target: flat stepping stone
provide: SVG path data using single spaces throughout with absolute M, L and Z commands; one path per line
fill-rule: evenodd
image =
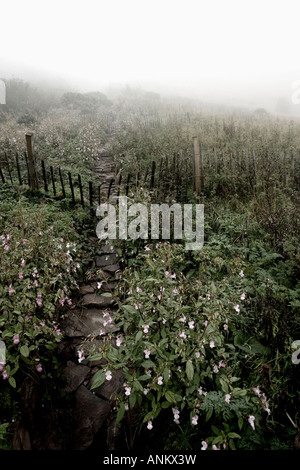
M 73 392 L 82 384 L 89 373 L 90 372 L 90 368 L 82 364 L 76 364 L 72 361 L 68 361 L 67 366 L 63 369 L 63 373 L 66 378 L 66 385 L 62 389 L 62 391 L 69 393 Z
M 111 323 L 106 323 L 109 317 L 113 319 L 113 316 L 110 312 L 109 316 L 103 316 L 104 310 L 92 309 L 85 310 L 74 310 L 69 312 L 65 317 L 62 323 L 62 328 L 64 335 L 71 338 L 74 337 L 85 337 L 90 335 L 95 336 L 99 336 L 101 330 L 104 335 L 110 332 L 118 331 L 119 330 L 112 321 Z
M 108 254 L 103 254 L 99 256 L 96 256 L 96 266 L 99 267 L 105 267 L 109 265 L 113 265 L 117 263 L 118 261 L 118 254 L 114 253 L 106 253 Z
M 116 263 L 116 264 L 105 266 L 104 265 L 103 270 L 108 272 L 110 273 L 114 273 L 119 270 L 120 270 L 120 266 L 119 263 Z
M 82 306 L 92 306 L 96 307 L 103 308 L 111 306 L 114 302 L 114 301 L 112 297 L 108 297 L 94 293 L 88 293 L 90 294 L 85 294 L 80 302 Z
M 120 370 L 112 371 L 112 376 L 111 380 L 107 381 L 107 379 L 101 386 L 94 389 L 93 390 L 96 394 L 96 395 L 104 398 L 107 400 L 113 400 L 117 394 L 121 393 L 122 390 L 124 390 L 124 382 L 125 380 L 123 372 L 119 369 Z M 92 383 L 92 381 L 91 380 L 88 387 L 89 389 Z
M 91 285 L 85 285 L 80 287 L 79 291 L 81 295 L 89 294 L 90 293 L 94 293 L 96 288 L 96 282 L 95 284 L 95 288 Z
M 101 247 L 101 252 L 105 254 L 109 253 L 112 254 L 110 253 L 115 253 L 115 248 L 114 246 L 110 244 L 106 244 Z
M 72 413 L 72 416 L 75 422 L 75 431 L 73 434 L 72 439 L 71 450 L 83 450 L 88 448 L 92 443 L 95 436 L 105 421 L 111 409 L 110 403 L 94 394 L 83 385 L 81 385 L 75 393 L 75 407 Z

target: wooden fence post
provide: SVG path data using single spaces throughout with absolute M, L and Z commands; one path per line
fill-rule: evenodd
M 154 161 L 152 161 L 151 176 L 150 186 L 150 190 L 152 190 L 154 188 L 155 174 L 156 162 Z
M 53 168 L 54 167 L 50 166 L 50 171 L 52 183 L 53 191 L 54 196 L 56 196 L 56 192 L 55 181 Z
M 25 136 L 26 136 L 27 153 L 28 161 L 28 165 L 30 181 L 30 188 L 33 190 L 37 189 L 36 173 L 35 170 L 33 154 L 32 147 L 32 138 L 33 134 L 28 132 Z

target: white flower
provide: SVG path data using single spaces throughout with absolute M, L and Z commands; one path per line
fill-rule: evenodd
M 152 422 L 150 419 L 147 424 L 147 428 L 148 430 L 152 430 L 153 428 Z
M 164 377 L 160 376 L 159 375 L 157 383 L 158 385 L 162 385 L 163 383 L 163 378 Z
M 253 430 L 255 430 L 255 426 L 254 424 L 255 418 L 252 414 L 250 417 L 249 415 L 248 421 L 251 426 Z
M 244 273 L 242 269 L 239 274 L 241 277 L 244 277 Z
M 214 365 L 213 369 L 214 373 L 218 373 L 219 371 L 218 367 L 215 365 Z
M 220 450 L 216 445 L 212 445 L 212 450 Z
M 234 305 L 234 307 L 233 307 L 236 312 L 239 313 L 240 311 L 239 305 L 237 304 L 238 305 Z
M 107 372 L 106 370 L 106 380 L 110 381 L 112 378 L 112 373 L 109 369 Z
M 201 450 L 206 450 L 208 446 L 209 445 L 205 442 L 207 441 L 202 441 L 201 443 L 202 445 Z
M 136 291 L 138 293 L 142 292 L 142 290 L 139 286 L 138 288 L 137 286 Z
M 81 363 L 85 358 L 83 354 L 83 350 L 78 350 L 78 362 Z
M 179 337 L 184 338 L 185 340 L 186 336 L 186 335 L 184 331 L 183 331 L 179 333 Z
M 102 282 L 97 282 L 97 289 L 101 289 L 102 285 Z
M 214 348 L 215 346 L 214 342 L 212 339 L 210 342 L 210 348 Z
M 190 321 L 189 323 L 188 321 L 188 325 L 190 329 L 194 329 L 194 324 L 195 322 L 194 321 Z
M 144 350 L 145 358 L 148 359 L 151 353 L 151 351 L 147 349 Z
M 122 345 L 123 339 L 122 337 L 117 337 L 116 342 L 116 346 L 119 347 L 120 347 L 121 343 Z
M 225 397 L 225 401 L 228 405 L 230 402 L 231 396 L 230 392 L 228 395 L 227 393 Z
M 196 415 L 192 417 L 192 425 L 197 425 L 198 423 L 198 415 Z
M 199 351 L 196 351 L 195 354 L 196 358 L 200 358 L 200 354 L 201 355 Z
M 180 322 L 184 323 L 186 320 L 186 316 L 181 316 L 183 317 L 179 318 L 179 322 Z
M 243 292 L 240 297 L 241 300 L 245 300 L 246 296 L 245 292 L 244 294 Z
M 227 324 L 223 324 L 223 327 L 226 332 L 228 329 L 228 325 Z
M 129 386 L 125 386 L 125 395 L 129 396 L 131 392 L 131 387 Z
M 149 325 L 146 324 L 142 325 L 142 326 L 144 333 L 148 333 L 149 329 Z

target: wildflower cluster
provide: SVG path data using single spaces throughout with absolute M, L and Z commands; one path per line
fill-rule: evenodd
M 105 370 L 121 369 L 125 376 L 125 392 L 120 398 L 118 419 L 122 419 L 126 409 L 132 409 L 136 403 L 144 406 L 144 420 L 149 430 L 155 427 L 155 417 L 171 408 L 174 423 L 178 425 L 183 417 L 194 428 L 200 428 L 199 423 L 208 421 L 214 412 L 237 426 L 238 419 L 247 419 L 255 413 L 258 407 L 258 400 L 250 390 L 237 387 L 236 383 L 239 379 L 234 374 L 231 355 L 232 349 L 229 344 L 231 320 L 242 311 L 242 304 L 236 302 L 245 300 L 245 294 L 241 287 L 233 296 L 232 287 L 220 281 L 219 286 L 209 286 L 188 280 L 179 272 L 175 272 L 172 268 L 181 252 L 181 248 L 167 243 L 158 243 L 138 256 L 144 260 L 144 266 L 141 272 L 129 270 L 125 271 L 125 291 L 127 297 L 116 318 L 119 328 L 125 332 L 121 342 L 117 339 L 116 348 L 111 338 L 107 339 L 99 349 L 99 353 L 91 355 L 89 359 L 106 358 L 110 362 L 94 375 L 92 388 L 97 387 L 107 379 Z M 241 282 L 245 274 L 237 269 L 234 275 L 237 284 Z
M 1 265 L 0 280 L 0 339 L 4 342 L 6 350 L 6 363 L 1 364 L 0 377 L 4 380 L 8 379 L 11 386 L 16 387 L 16 379 L 21 368 L 27 366 L 34 369 L 40 373 L 44 371 L 43 360 L 61 338 L 61 332 L 58 325 L 59 314 L 63 312 L 64 307 L 70 308 L 72 304 L 72 290 L 77 289 L 76 276 L 80 266 L 76 258 L 76 243 L 66 240 L 58 230 L 55 223 L 50 226 L 43 219 L 43 209 L 33 215 L 21 214 L 24 226 L 23 233 L 19 233 L 17 221 L 9 226 L 0 236 L 0 261 Z

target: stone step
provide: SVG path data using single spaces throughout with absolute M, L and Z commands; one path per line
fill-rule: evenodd
M 111 306 L 114 302 L 113 298 L 111 297 L 105 296 L 100 294 L 99 296 L 96 292 L 92 293 L 88 293 L 84 295 L 80 302 L 80 305 L 87 307 L 88 306 L 103 308 Z
M 96 257 L 96 266 L 99 267 L 105 267 L 107 266 L 116 264 L 118 262 L 119 256 L 117 253 L 104 253 L 106 254 L 98 255 Z
M 62 372 L 66 379 L 66 385 L 62 389 L 63 392 L 70 393 L 76 391 L 78 387 L 82 384 L 87 376 L 90 372 L 90 368 L 85 365 L 81 364 L 77 364 L 71 361 L 67 361 L 67 365 Z
M 72 414 L 72 418 L 74 419 L 74 428 L 75 430 L 72 437 L 71 450 L 85 450 L 91 445 L 96 434 L 104 423 L 110 412 L 111 408 L 111 404 L 106 400 L 99 397 L 83 385 L 81 385 L 75 393 L 75 407 Z
M 109 316 L 102 316 L 108 312 L 103 310 L 93 308 L 95 309 L 91 309 L 73 310 L 68 313 L 63 320 L 61 326 L 62 331 L 64 335 L 70 338 L 79 337 L 84 337 L 91 336 L 95 337 L 99 336 L 101 331 L 102 331 L 104 335 L 110 332 L 120 331 L 119 330 L 114 323 L 113 314 L 109 312 Z M 112 322 L 107 324 L 108 317 L 112 318 Z

